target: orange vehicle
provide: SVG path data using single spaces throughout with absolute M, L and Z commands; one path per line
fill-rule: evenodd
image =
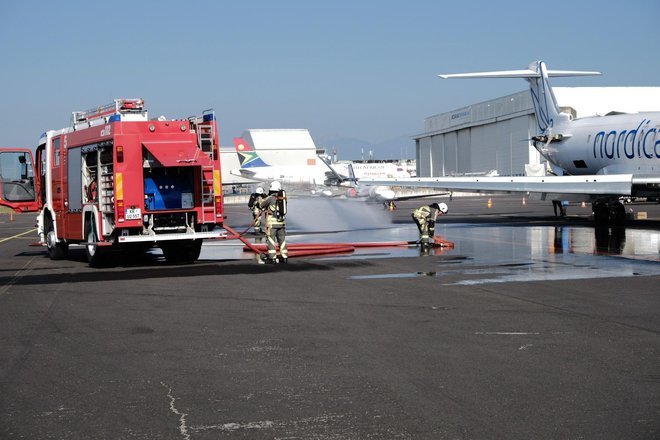
M 73 112 L 71 127 L 44 133 L 39 141 L 34 158 L 30 149 L 0 149 L 0 203 L 19 212 L 38 212 L 38 235 L 52 259 L 65 258 L 70 244 L 84 244 L 90 265 L 99 265 L 108 255 L 121 251 L 136 252 L 158 245 L 168 262 L 181 263 L 194 262 L 199 258 L 203 238 L 223 238 L 227 234 L 222 228 L 224 220 L 217 124 L 213 110 L 204 111 L 202 115 L 179 120 L 149 119 L 142 99 L 115 99 L 113 103 L 83 112 Z

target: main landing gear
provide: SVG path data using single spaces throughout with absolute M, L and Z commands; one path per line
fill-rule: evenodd
M 624 205 L 620 201 L 616 200 L 615 201 L 605 202 L 595 202 L 593 205 L 594 220 L 596 228 L 617 227 L 621 227 L 625 226 L 625 218 L 626 214 Z
M 594 220 L 596 244 L 596 252 L 600 254 L 608 254 L 617 255 L 621 253 L 625 245 L 625 220 L 626 214 L 624 206 L 618 199 L 607 201 L 598 201 L 593 204 Z

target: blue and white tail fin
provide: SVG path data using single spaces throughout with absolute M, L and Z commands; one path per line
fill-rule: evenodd
M 256 150 L 252 147 L 242 138 L 234 138 L 235 149 L 238 156 L 241 168 L 267 167 L 270 166 L 261 159 L 258 154 Z
M 542 61 L 536 61 L 531 63 L 526 70 L 499 71 L 457 74 L 440 74 L 438 76 L 444 79 L 453 78 L 524 78 L 529 84 L 532 98 L 535 110 L 537 124 L 541 134 L 543 134 L 553 127 L 556 122 L 562 119 L 568 119 L 568 115 L 560 113 L 555 96 L 548 81 L 549 77 L 585 76 L 596 75 L 600 75 L 600 72 L 586 71 L 547 70 L 545 63 Z

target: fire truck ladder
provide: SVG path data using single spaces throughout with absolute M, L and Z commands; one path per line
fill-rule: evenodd
M 214 166 L 202 166 L 201 173 L 202 180 L 201 184 L 202 190 L 202 223 L 211 223 L 216 221 L 216 216 L 214 186 Z
M 114 102 L 84 111 L 76 111 L 72 112 L 72 125 L 75 130 L 105 123 L 107 123 L 112 115 L 117 115 L 138 114 L 142 115 L 146 118 L 147 113 L 144 107 L 144 101 L 141 99 L 115 99 Z
M 213 161 L 215 160 L 214 147 L 216 141 L 213 121 L 215 120 L 214 110 L 205 110 L 202 114 L 202 116 L 190 118 L 191 125 L 194 126 L 197 133 L 198 147 Z M 202 223 L 212 223 L 216 221 L 216 211 L 214 187 L 214 166 L 202 166 L 201 172 L 202 202 Z
M 214 112 L 211 110 L 207 110 L 203 112 L 202 117 L 196 120 L 196 128 L 198 140 L 198 144 L 203 152 L 207 153 L 213 161 L 214 155 L 213 147 L 215 143 L 215 135 L 214 126 L 212 123 L 206 124 L 205 122 L 214 120 Z

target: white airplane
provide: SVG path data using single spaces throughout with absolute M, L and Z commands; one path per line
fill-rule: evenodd
M 572 195 L 573 201 L 578 196 L 592 202 L 596 225 L 621 225 L 625 217 L 625 209 L 619 200 L 620 196 L 645 197 L 660 197 L 660 112 L 609 115 L 573 119 L 572 115 L 560 112 L 553 92 L 548 81 L 548 77 L 597 75 L 601 72 L 592 72 L 547 70 L 544 62 L 538 61 L 530 64 L 527 70 L 438 75 L 443 78 L 524 78 L 529 84 L 539 132 L 533 139 L 535 147 L 552 166 L 556 176 L 531 177 L 438 177 L 402 179 L 362 179 L 363 183 L 397 186 L 426 187 L 477 192 L 522 192 Z
M 385 203 L 398 200 L 394 191 L 390 187 L 371 185 L 360 185 L 353 172 L 352 167 L 348 166 L 349 176 L 343 175 L 336 172 L 333 167 L 320 156 L 318 158 L 322 164 L 315 163 L 309 166 L 295 166 L 269 165 L 260 157 L 257 151 L 242 138 L 235 138 L 234 142 L 241 169 L 230 170 L 230 173 L 255 180 L 269 182 L 276 180 L 283 184 L 311 187 L 313 194 L 331 197 L 339 197 L 377 203 Z M 334 187 L 346 187 L 345 191 L 338 193 Z
M 333 182 L 338 186 L 343 187 L 347 187 L 346 193 L 338 195 L 345 198 L 363 200 L 369 202 L 382 203 L 386 204 L 397 200 L 396 194 L 390 187 L 379 185 L 360 185 L 352 164 L 347 164 L 346 168 L 348 177 L 346 177 L 342 174 L 336 174 L 342 178 Z M 323 160 L 330 169 L 334 170 L 330 163 Z
M 411 177 L 411 176 L 402 165 L 391 162 L 358 162 L 354 163 L 348 162 L 340 162 L 332 164 L 332 168 L 341 174 L 348 174 L 348 168 L 351 167 L 355 175 L 358 179 L 367 178 L 388 178 Z
M 319 163 L 316 158 L 307 161 L 309 165 L 276 165 L 272 166 L 266 163 L 252 146 L 242 138 L 234 138 L 235 149 L 239 159 L 240 168 L 231 170 L 230 173 L 236 175 L 255 180 L 266 182 L 277 180 L 284 184 L 296 184 L 323 185 L 325 181 L 332 178 L 341 180 L 347 177 L 344 176 L 336 176 L 333 169 L 328 169 L 325 163 Z

